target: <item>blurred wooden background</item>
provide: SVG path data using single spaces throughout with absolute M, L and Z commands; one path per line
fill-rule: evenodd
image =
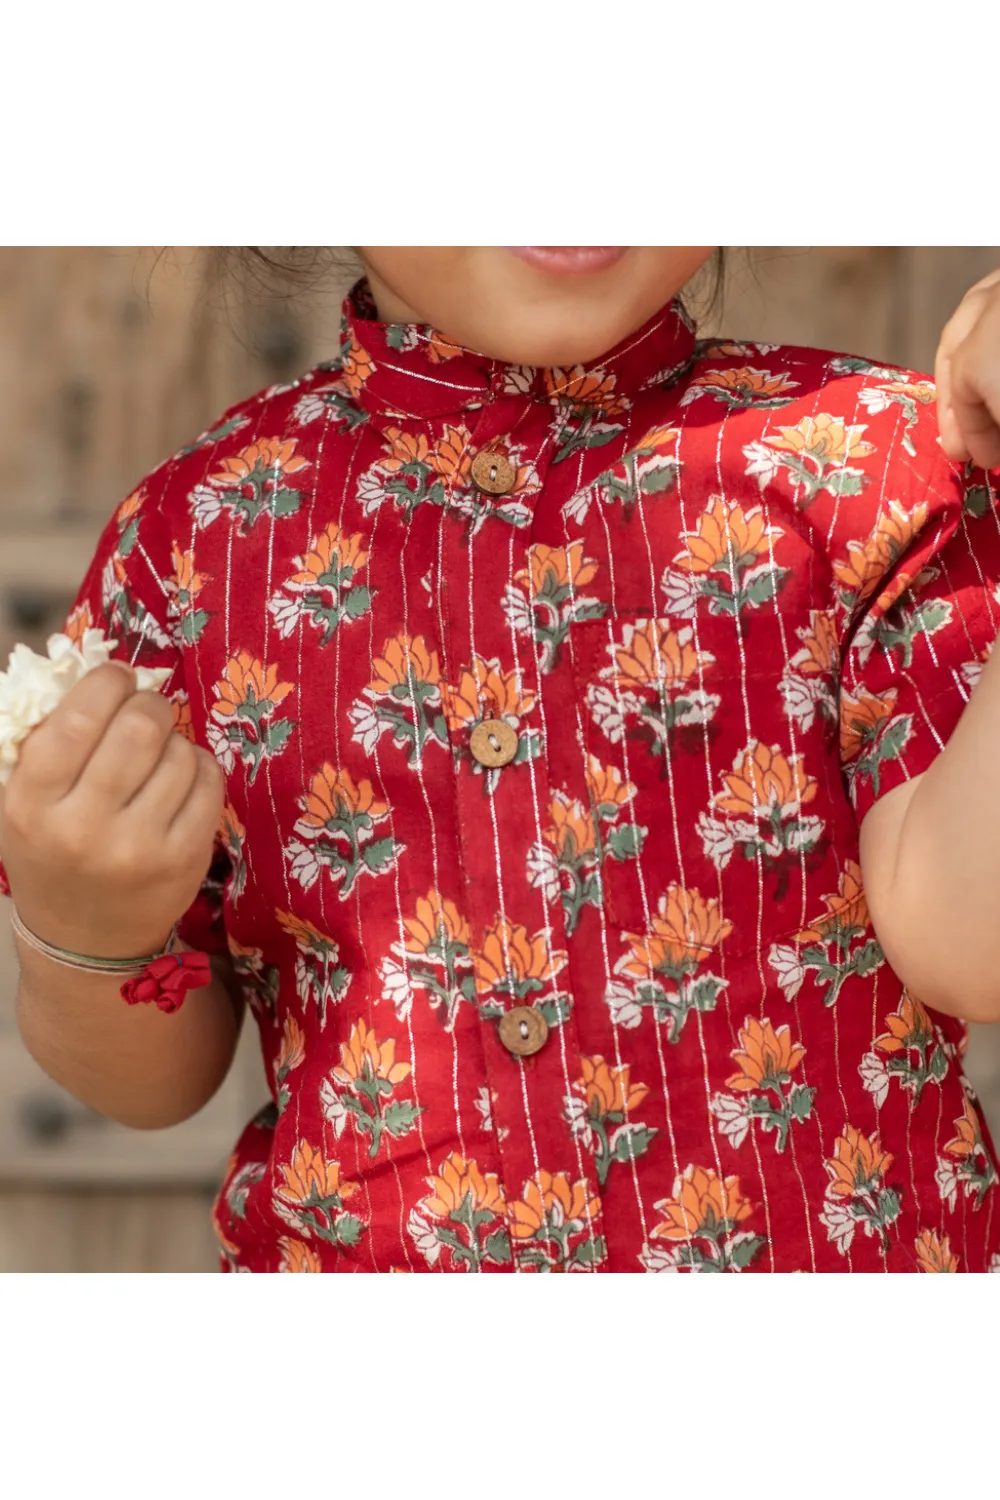
M 214 253 L 196 249 L 0 248 L 0 665 L 18 638 L 38 644 L 60 624 L 109 513 L 147 471 L 211 423 L 226 406 L 268 384 L 286 379 L 336 352 L 339 301 L 347 271 L 290 284 L 222 270 Z M 11 1013 L 14 974 L 5 920 L 0 919 L 0 1271 L 213 1271 L 217 1265 L 208 1214 L 215 1185 L 241 1126 L 267 1094 L 250 1028 L 230 1081 L 201 1116 L 174 1130 L 151 1135 L 125 1132 L 78 1106 L 42 1075 L 20 1047 Z M 1000 264 L 1000 247 L 950 248 L 862 247 L 802 249 L 777 247 L 731 253 L 724 304 L 705 330 L 775 342 L 812 344 L 930 370 L 940 330 L 969 285 Z M 1000 1125 L 1000 1028 L 974 1034 L 969 1067 L 997 1130 Z

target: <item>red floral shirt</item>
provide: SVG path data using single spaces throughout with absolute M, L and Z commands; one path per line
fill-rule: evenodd
M 229 784 L 217 863 L 183 929 L 194 942 L 229 951 L 258 1026 L 273 1099 L 238 1142 L 216 1208 L 224 1267 L 252 1271 L 985 1270 L 1000 1263 L 995 1157 L 961 1062 L 964 1029 L 903 991 L 874 938 L 858 873 L 858 823 L 877 796 L 927 768 L 954 728 L 1000 625 L 1000 530 L 988 479 L 953 467 L 938 448 L 932 386 L 920 375 L 806 349 L 698 343 L 679 307 L 670 306 L 594 367 L 543 371 L 494 364 L 426 328 L 379 325 L 361 297 L 346 304 L 341 359 L 244 403 L 148 479 L 109 523 L 69 625 L 103 624 L 130 660 L 170 667 L 179 729 L 216 752 Z

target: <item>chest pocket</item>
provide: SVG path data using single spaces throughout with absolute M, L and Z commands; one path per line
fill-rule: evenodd
M 728 922 L 727 951 L 737 954 L 800 925 L 841 815 L 854 830 L 840 779 L 835 720 L 835 665 L 832 635 L 816 611 L 759 614 L 748 620 L 700 614 L 691 619 L 630 615 L 619 610 L 603 619 L 574 626 L 571 648 L 575 687 L 587 754 L 587 790 L 598 844 L 604 913 L 610 926 L 636 933 L 647 932 L 658 916 L 685 926 L 677 940 L 707 938 Z

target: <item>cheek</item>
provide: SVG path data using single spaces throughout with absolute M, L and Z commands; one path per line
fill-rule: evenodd
M 431 247 L 390 246 L 386 247 L 359 247 L 359 254 L 372 285 L 381 316 L 389 321 L 436 322 L 432 312 L 454 295 L 454 288 L 468 276 L 470 250 L 466 247 Z

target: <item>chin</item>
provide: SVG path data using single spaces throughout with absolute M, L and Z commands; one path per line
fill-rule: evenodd
M 509 320 L 501 335 L 494 324 L 490 328 L 491 337 L 478 343 L 479 352 L 508 364 L 542 367 L 563 367 L 592 363 L 620 343 L 629 330 L 630 325 L 607 322 L 585 326 L 568 326 L 562 319 L 557 323 L 547 323 L 543 317 L 529 321 Z

